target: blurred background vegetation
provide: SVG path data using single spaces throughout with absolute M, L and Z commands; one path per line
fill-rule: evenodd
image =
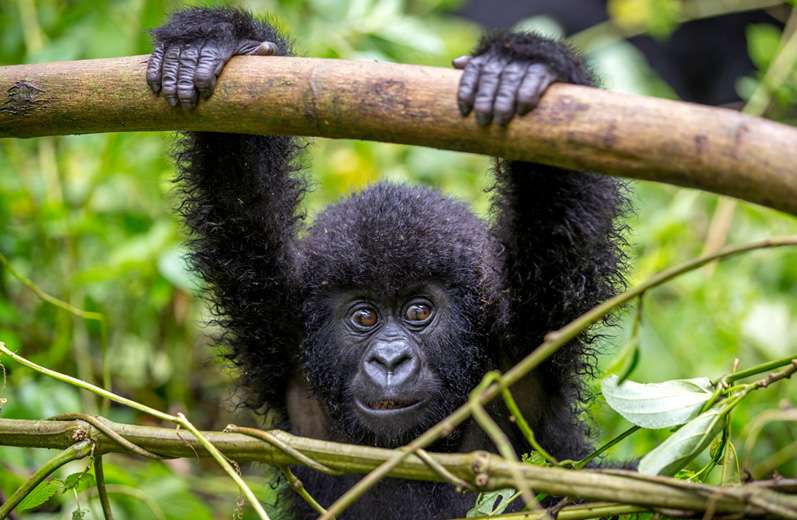
M 173 216 L 173 169 L 166 157 L 171 137 L 165 133 L 95 135 L 0 141 L 0 251 L 17 271 L 50 294 L 83 309 L 104 313 L 109 323 L 108 360 L 115 392 L 156 408 L 184 412 L 201 429 L 220 429 L 227 424 L 262 425 L 262 418 L 234 408 L 230 379 L 203 334 L 204 304 L 192 295 L 197 283 L 184 268 L 180 226 Z M 646 296 L 641 331 L 641 359 L 631 378 L 642 383 L 702 376 L 714 378 L 731 370 L 736 357 L 742 369 L 797 352 L 797 250 L 787 248 L 753 253 L 695 271 Z M 508 15 L 498 3 L 457 0 L 255 0 L 232 3 L 275 16 L 296 38 L 307 56 L 404 62 L 449 67 L 451 58 L 469 52 L 482 29 L 473 19 L 498 24 L 479 12 Z M 0 3 L 0 65 L 136 55 L 150 52 L 146 29 L 157 26 L 179 2 L 170 0 L 8 0 Z M 649 183 L 634 182 L 636 215 L 631 222 L 632 283 L 724 244 L 797 233 L 797 218 L 745 203 L 735 205 L 710 194 Z M 608 89 L 677 98 L 679 79 L 643 50 L 672 48 L 681 25 L 675 0 L 614 0 L 607 3 L 614 25 L 588 19 L 571 19 L 536 13 L 551 2 L 518 2 L 528 13 L 508 14 L 513 23 L 558 36 L 582 30 L 575 39 L 592 58 Z M 310 215 L 326 204 L 379 178 L 430 184 L 471 203 L 478 213 L 487 216 L 488 157 L 377 143 L 317 140 L 311 149 L 315 190 L 305 204 Z M 228 518 L 235 509 L 237 489 L 209 463 L 190 460 L 161 463 L 119 456 L 105 462 L 116 518 Z M 42 302 L 0 264 L 0 341 L 38 364 L 100 384 L 103 366 L 101 327 Z M 773 473 L 797 477 L 797 425 L 794 413 L 797 391 L 793 380 L 752 395 L 733 416 L 734 441 L 756 479 Z M 740 107 L 753 92 L 779 47 L 790 7 L 783 5 L 737 22 L 741 30 L 713 29 L 680 45 L 687 56 L 709 45 L 749 65 L 722 83 L 735 98 L 718 101 Z M 2 418 L 37 419 L 68 412 L 100 413 L 95 397 L 5 361 Z M 0 488 L 8 495 L 52 454 L 39 451 L 0 447 Z M 766 106 L 767 115 L 790 124 L 797 122 L 797 71 L 791 69 Z M 611 458 L 642 456 L 666 437 L 667 431 L 641 431 L 614 449 Z M 597 436 L 604 441 L 629 426 L 598 400 L 595 404 Z M 23 515 L 32 518 L 69 518 L 76 502 L 72 494 L 51 499 L 43 509 Z M 623 328 L 613 332 L 609 352 L 616 352 L 628 339 L 633 312 L 626 313 Z M 108 416 L 115 421 L 149 424 L 154 420 L 114 406 Z M 250 480 L 266 500 L 271 491 L 264 468 L 254 468 Z M 745 0 L 725 3 L 698 0 L 684 3 L 719 5 L 720 11 L 745 5 Z M 634 44 L 616 34 L 648 33 L 656 38 Z M 80 497 L 97 518 L 100 508 L 87 494 Z M 719 74 L 706 66 L 705 82 L 714 81 Z M 605 17 L 606 1 L 590 2 Z M 679 57 L 684 68 L 697 65 Z M 699 469 L 705 457 L 692 464 Z

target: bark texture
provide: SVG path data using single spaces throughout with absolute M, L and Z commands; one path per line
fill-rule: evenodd
M 571 85 L 553 85 L 535 110 L 505 126 L 478 127 L 472 115 L 464 118 L 457 111 L 456 92 L 460 70 L 370 62 L 278 57 L 235 57 L 224 71 L 213 96 L 189 113 L 169 106 L 149 90 L 144 78 L 147 56 L 0 67 L 0 88 L 6 94 L 0 102 L 0 137 L 28 137 L 120 131 L 205 130 L 241 133 L 278 134 L 360 139 L 418 145 L 550 164 L 614 175 L 663 182 L 728 195 L 797 215 L 797 128 L 719 108 L 615 93 Z

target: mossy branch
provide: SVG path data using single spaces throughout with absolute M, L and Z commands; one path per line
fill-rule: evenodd
M 466 454 L 429 454 L 453 475 L 482 490 L 499 489 L 515 485 L 515 478 L 519 473 L 536 492 L 545 492 L 555 495 L 622 503 L 656 509 L 704 511 L 710 503 L 717 513 L 735 513 L 753 516 L 765 514 L 768 506 L 761 494 L 771 495 L 776 491 L 792 489 L 797 485 L 797 479 L 784 479 L 754 486 L 720 487 L 686 482 L 664 477 L 645 477 L 629 471 L 611 470 L 568 470 L 508 461 L 494 454 L 480 451 Z M 114 452 L 131 453 L 130 449 L 120 444 L 90 423 L 79 420 L 57 421 L 47 420 L 39 421 L 0 419 L 0 445 L 34 448 L 65 449 L 74 444 L 76 437 L 90 439 L 95 445 L 95 455 Z M 291 448 L 324 465 L 344 473 L 366 473 L 394 455 L 394 450 L 341 444 L 298 437 L 274 429 L 269 433 Z M 115 433 L 140 447 L 168 458 L 179 457 L 210 457 L 203 444 L 187 431 L 178 432 L 173 428 L 126 425 L 103 420 Z M 273 465 L 302 464 L 299 460 L 264 440 L 240 433 L 202 432 L 202 436 L 217 447 L 225 457 L 239 462 L 256 461 Z M 389 473 L 391 477 L 438 481 L 447 480 L 419 456 L 411 455 Z M 797 518 L 797 502 L 790 504 L 794 497 L 778 493 L 778 513 L 793 511 L 791 518 Z
M 455 102 L 460 70 L 383 63 L 282 57 L 235 57 L 222 75 L 215 94 L 191 113 L 170 106 L 148 89 L 144 77 L 147 55 L 122 58 L 0 67 L 0 86 L 6 97 L 0 104 L 0 137 L 26 137 L 120 131 L 191 130 L 351 138 L 426 146 L 550 164 L 701 189 L 740 198 L 797 215 L 797 129 L 730 110 L 623 94 L 570 85 L 553 85 L 536 110 L 504 127 L 478 128 L 472 115 L 463 119 Z

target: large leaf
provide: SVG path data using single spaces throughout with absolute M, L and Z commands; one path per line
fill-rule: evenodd
M 638 469 L 640 473 L 648 475 L 673 475 L 687 464 L 706 448 L 721 431 L 724 423 L 724 416 L 721 409 L 712 408 L 686 424 L 656 448 L 647 454 L 640 462 Z
M 618 385 L 619 379 L 615 374 L 602 379 L 601 387 L 608 404 L 615 410 L 632 423 L 643 428 L 651 429 L 668 428 L 686 423 L 697 416 L 704 404 L 712 397 L 713 389 L 709 379 L 705 378 L 666 381 L 661 383 L 641 384 L 627 380 Z

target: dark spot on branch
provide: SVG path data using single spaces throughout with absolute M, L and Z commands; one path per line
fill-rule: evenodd
M 705 147 L 708 142 L 707 136 L 703 135 L 698 135 L 694 137 L 695 149 L 696 153 L 698 157 L 702 157 L 704 153 Z
M 0 112 L 8 112 L 17 115 L 23 115 L 35 109 L 43 107 L 48 102 L 45 100 L 36 100 L 46 92 L 36 87 L 24 80 L 16 82 L 17 83 L 7 90 L 7 99 L 0 108 Z
M 583 103 L 578 102 L 573 96 L 568 95 L 564 95 L 559 98 L 558 102 L 547 111 L 547 114 L 551 121 L 561 124 L 567 123 L 573 120 L 575 114 L 589 110 L 589 106 Z M 546 112 L 542 110 L 539 112 Z

